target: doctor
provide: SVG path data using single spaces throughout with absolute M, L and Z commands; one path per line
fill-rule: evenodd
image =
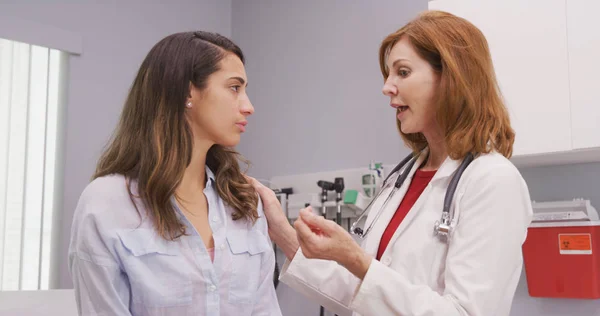
M 532 215 L 528 189 L 518 170 L 509 161 L 515 136 L 509 122 L 509 116 L 498 89 L 488 45 L 482 33 L 468 21 L 444 12 L 427 11 L 383 40 L 380 49 L 380 64 L 384 79 L 383 93 L 389 97 L 401 136 L 414 153 L 415 160 L 391 176 L 370 209 L 365 225 L 361 226 L 364 234 L 361 246 L 343 228 L 314 214 L 310 208 L 302 210 L 293 228 L 289 225 L 272 191 L 253 180 L 264 202 L 271 237 L 285 253 L 288 259 L 282 271 L 281 280 L 328 309 L 339 314 L 353 311 L 354 315 L 475 316 L 508 316 L 522 267 L 521 249 Z M 475 158 L 465 170 L 452 197 L 452 230 L 447 238 L 433 232 L 434 223 L 440 219 L 447 189 L 458 168 L 470 153 Z M 406 180 L 395 193 L 391 193 L 398 175 L 407 174 Z

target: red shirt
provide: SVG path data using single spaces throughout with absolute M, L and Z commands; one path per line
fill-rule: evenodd
M 411 183 L 404 197 L 382 236 L 379 246 L 376 259 L 379 261 L 392 237 L 400 224 L 412 207 L 418 198 L 427 186 L 437 171 L 427 171 L 417 170 L 414 175 Z

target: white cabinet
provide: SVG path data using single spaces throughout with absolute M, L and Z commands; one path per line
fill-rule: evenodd
M 569 55 L 571 111 L 571 116 L 573 147 L 577 149 L 600 147 L 600 19 L 597 14 L 600 10 L 600 2 L 596 0 L 567 0 L 567 24 Z
M 566 15 L 565 0 L 508 0 L 494 1 L 472 0 L 440 0 L 429 2 L 429 8 L 449 12 L 468 20 L 480 29 L 488 41 L 498 81 L 509 111 L 512 125 L 516 133 L 514 157 L 572 150 L 568 63 Z M 600 76 L 597 72 L 587 76 Z

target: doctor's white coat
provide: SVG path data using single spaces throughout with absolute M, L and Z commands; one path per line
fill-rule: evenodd
M 453 316 L 508 316 L 522 267 L 522 248 L 532 216 L 531 202 L 527 186 L 519 172 L 509 160 L 496 152 L 476 157 L 463 174 L 454 196 L 454 229 L 448 244 L 434 236 L 434 223 L 440 219 L 447 187 L 460 162 L 447 158 L 395 232 L 380 261 L 373 259 L 369 269 L 362 282 L 336 262 L 305 258 L 300 248 L 292 261 L 284 264 L 280 280 L 333 312 L 341 314 L 352 310 L 354 315 Z M 411 182 L 413 174 L 424 158 L 423 153 L 416 162 L 404 184 L 391 199 L 361 246 L 365 252 L 375 258 L 381 237 Z M 370 224 L 393 186 L 397 175 L 392 175 L 380 197 L 373 204 L 366 221 L 366 228 Z

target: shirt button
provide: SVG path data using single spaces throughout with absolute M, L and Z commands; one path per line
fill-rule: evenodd
M 209 290 L 210 292 L 214 292 L 216 290 L 216 286 L 214 285 L 210 285 Z
M 212 219 L 213 222 L 218 222 L 219 220 L 220 219 L 216 216 L 213 216 Z
M 220 247 L 220 249 L 223 249 L 221 250 L 225 249 L 225 244 L 221 244 Z
M 389 266 L 392 260 L 391 261 L 391 257 L 387 256 L 385 257 L 384 257 L 382 262 L 383 262 L 384 265 Z

